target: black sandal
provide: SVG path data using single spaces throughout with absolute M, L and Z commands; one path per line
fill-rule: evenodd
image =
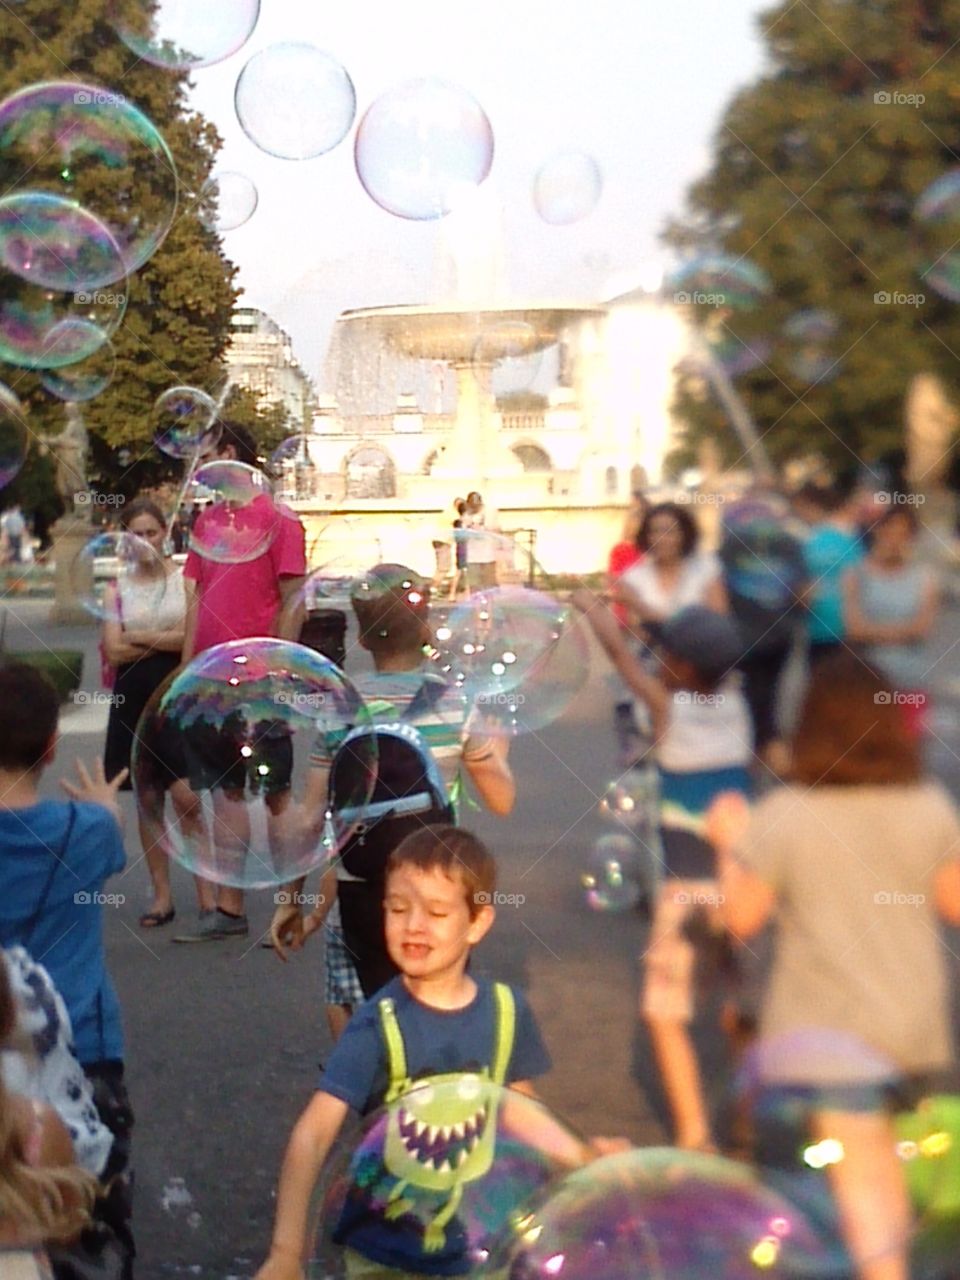
M 171 907 L 167 912 L 160 912 L 154 911 L 144 913 L 139 919 L 139 926 L 144 929 L 153 929 L 162 927 L 172 922 L 175 918 L 175 908 Z

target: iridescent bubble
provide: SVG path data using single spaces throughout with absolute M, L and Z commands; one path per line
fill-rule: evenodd
M 206 559 L 222 564 L 241 564 L 255 559 L 267 552 L 280 531 L 283 514 L 274 501 L 270 483 L 258 469 L 236 461 L 218 460 L 202 465 L 195 474 L 195 484 L 208 498 L 208 503 L 193 524 L 190 534 L 190 549 Z
M 361 816 L 376 780 L 375 738 L 368 737 L 363 769 L 357 769 L 350 804 L 354 816 L 347 822 L 326 813 L 326 772 L 310 764 L 318 739 L 342 738 L 349 728 L 370 724 L 362 699 L 336 666 L 311 649 L 285 641 L 257 638 L 228 642 L 204 651 L 159 689 L 142 716 L 134 744 L 132 771 L 140 814 L 165 834 L 165 846 L 182 866 L 212 882 L 246 888 L 269 887 L 290 882 L 329 862 Z
M 289 437 L 274 449 L 270 455 L 270 469 L 278 475 L 288 468 L 297 464 L 310 464 L 309 443 L 310 437 L 302 433 Z
M 87 612 L 100 620 L 122 621 L 122 602 L 118 604 L 119 596 L 129 600 L 135 596 L 138 604 L 149 615 L 160 610 L 166 591 L 167 579 L 162 558 L 146 540 L 128 532 L 105 532 L 93 536 L 76 556 L 70 567 L 69 575 L 71 599 Z
M 179 386 L 170 388 L 158 397 L 153 409 L 154 443 L 167 456 L 179 459 L 194 458 L 212 452 L 219 440 L 223 428 L 217 418 L 216 402 L 205 392 L 194 387 Z
M 14 393 L 4 384 L 0 382 L 0 490 L 11 482 L 20 471 L 25 460 L 28 446 L 28 438 L 25 412 L 21 403 Z
M 54 369 L 45 370 L 39 379 L 45 388 L 60 399 L 69 402 L 85 402 L 99 395 L 111 383 L 116 367 L 116 356 L 113 346 L 100 331 L 90 334 L 91 324 L 83 320 L 66 320 L 51 332 L 51 341 L 66 344 L 74 348 L 99 342 L 94 351 L 82 360 Z
M 778 1277 L 834 1274 L 821 1269 L 829 1260 L 814 1228 L 795 1207 L 764 1185 L 748 1167 L 713 1155 L 662 1148 L 646 1148 L 604 1158 L 574 1171 L 543 1193 L 506 1229 L 490 1256 L 485 1275 L 507 1275 L 512 1280 L 591 1280 L 699 1280 L 711 1276 L 732 1280 L 751 1280 L 760 1273 Z
M 42 192 L 17 192 L 0 200 L 0 263 L 28 283 L 59 292 L 94 291 L 124 278 L 125 268 L 120 249 L 109 229 L 87 210 L 64 198 Z
M 258 206 L 259 198 L 256 186 L 246 174 L 225 171 L 212 175 L 201 189 L 201 200 L 210 200 L 213 205 L 208 215 L 203 216 L 204 223 L 211 229 L 223 232 L 238 228 L 246 223 L 252 217 Z
M 774 345 L 768 338 L 761 336 L 736 334 L 724 324 L 706 334 L 713 357 L 723 366 L 729 377 L 739 377 L 759 368 L 770 360 Z
M 266 153 L 285 159 L 300 160 L 322 155 L 336 147 L 351 129 L 356 109 L 356 95 L 350 76 L 333 56 L 308 44 L 292 42 L 273 45 L 256 54 L 249 60 L 238 78 L 235 94 L 235 108 L 241 127 L 253 143 Z
M 116 284 L 151 258 L 171 226 L 177 206 L 177 174 L 171 151 L 151 121 L 120 93 L 74 81 L 55 81 L 30 85 L 0 102 L 0 159 L 8 185 L 48 193 L 81 206 L 108 228 L 120 250 L 121 259 L 108 279 L 101 273 L 97 285 Z M 101 270 L 105 260 L 96 259 Z
M 519 587 L 505 587 L 474 591 L 467 600 L 434 610 L 434 662 L 443 674 L 465 690 L 487 732 L 510 736 L 540 729 L 559 717 L 583 686 L 590 666 L 586 639 L 567 606 L 545 593 Z
M 57 369 L 86 359 L 94 354 L 119 325 L 126 308 L 126 294 L 103 289 L 64 293 L 28 284 L 18 277 L 0 270 L 0 358 L 30 369 Z
M 568 225 L 583 219 L 596 207 L 602 193 L 603 182 L 600 169 L 595 159 L 587 153 L 576 151 L 567 151 L 556 154 L 546 161 L 536 175 L 533 192 L 534 205 L 542 220 L 552 225 Z
M 121 39 L 138 58 L 167 69 L 181 71 L 210 66 L 222 61 L 238 51 L 250 37 L 259 18 L 260 0 L 232 0 L 228 3 L 197 4 L 194 0 L 109 0 L 107 18 Z
M 438 1075 L 420 1082 L 366 1120 L 359 1140 L 333 1165 L 320 1215 L 321 1231 L 314 1252 L 317 1274 L 334 1274 L 345 1246 L 365 1255 L 375 1241 L 388 1251 L 391 1264 L 407 1273 L 478 1274 L 500 1234 L 510 1223 L 523 1223 L 526 1204 L 578 1158 L 583 1142 L 539 1101 L 491 1082 L 486 1072 Z
M 797 313 L 784 324 L 785 360 L 787 367 L 796 378 L 807 383 L 821 382 L 835 375 L 839 370 L 841 362 L 836 340 L 841 327 L 836 316 L 830 312 L 820 309 L 811 309 Z
M 644 891 L 637 843 L 626 834 L 612 833 L 598 838 L 588 854 L 586 868 L 581 877 L 587 904 L 593 910 L 599 912 L 613 912 L 629 910 L 638 904 Z
M 380 96 L 368 109 L 358 127 L 355 143 L 355 160 L 358 177 L 370 197 L 387 212 L 412 220 L 430 220 L 446 216 L 467 187 L 479 185 L 488 176 L 493 162 L 494 140 L 491 124 L 479 103 L 463 89 L 435 79 L 421 79 L 404 83 Z
M 914 210 L 914 219 L 920 234 L 921 275 L 923 282 L 951 301 L 960 301 L 960 251 L 956 248 L 960 227 L 960 166 L 950 169 L 926 188 L 918 200 Z M 889 301 L 889 294 L 879 294 L 884 300 Z
M 608 784 L 598 806 L 601 815 L 630 832 L 648 830 L 657 824 L 659 813 L 659 776 L 655 766 L 631 768 Z
M 759 305 L 770 290 L 771 282 L 766 272 L 747 259 L 723 255 L 705 255 L 682 264 L 669 275 L 665 288 L 667 298 L 679 305 L 688 305 L 738 311 L 750 311 Z

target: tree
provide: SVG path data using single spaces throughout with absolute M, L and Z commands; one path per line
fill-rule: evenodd
M 931 287 L 928 269 L 960 235 L 960 211 L 941 226 L 923 228 L 914 215 L 919 195 L 960 160 L 960 116 L 956 108 L 960 78 L 960 0 L 785 0 L 759 18 L 771 61 L 768 73 L 734 98 L 716 135 L 712 168 L 688 193 L 688 211 L 668 228 L 666 240 L 686 255 L 717 252 L 748 261 L 768 273 L 772 288 L 753 311 L 718 311 L 716 307 L 690 307 L 695 323 L 719 325 L 732 343 L 774 342 L 767 360 L 737 382 L 775 461 L 820 451 L 841 470 L 903 443 L 903 403 L 913 377 L 928 371 L 948 387 L 960 383 L 960 310 Z M 688 371 L 681 379 L 677 408 L 688 428 L 684 457 L 692 461 L 698 440 L 711 433 L 724 441 L 729 462 L 742 453 L 697 372 Z M 818 343 L 834 370 L 811 380 L 796 339 L 784 337 L 788 325 L 809 310 L 825 311 L 836 321 L 834 334 Z
M 0 16 L 0 99 L 35 82 L 56 79 L 88 81 L 121 94 L 144 112 L 162 133 L 173 155 L 180 186 L 177 214 L 162 246 L 124 285 L 128 293 L 127 312 L 113 336 L 117 369 L 108 387 L 83 407 L 84 418 L 91 434 L 91 479 L 97 486 L 127 494 L 179 473 L 183 466 L 162 456 L 152 445 L 151 409 L 159 393 L 175 384 L 195 385 L 213 391 L 226 380 L 222 357 L 230 337 L 230 321 L 237 295 L 234 266 L 225 258 L 217 234 L 204 225 L 200 215 L 211 210 L 211 197 L 199 197 L 221 143 L 214 127 L 185 108 L 188 77 L 141 61 L 122 43 L 106 19 L 107 0 L 23 0 Z M 39 433 L 57 432 L 63 424 L 63 405 L 42 388 L 38 373 L 0 363 L 0 380 L 10 385 L 25 404 L 31 429 Z M 142 200 L 147 211 L 151 195 L 138 172 L 120 171 L 108 176 L 130 203 Z M 103 167 L 81 167 L 60 192 L 83 203 L 91 184 L 104 181 Z M 12 172 L 0 151 L 0 191 L 29 188 L 34 175 Z M 28 493 L 42 476 L 44 461 L 33 448 L 20 483 Z M 146 13 L 146 6 L 130 3 L 131 14 Z

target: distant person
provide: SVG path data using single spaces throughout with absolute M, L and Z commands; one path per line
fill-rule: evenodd
M 607 569 L 606 591 L 615 597 L 624 573 L 643 559 L 644 553 L 640 545 L 640 530 L 650 505 L 641 492 L 635 491 L 624 520 L 621 538 L 610 550 Z M 614 704 L 614 725 L 621 765 L 626 768 L 634 764 L 642 753 L 644 745 L 642 733 L 635 717 L 632 699 L 622 697 Z M 624 602 L 615 598 L 612 611 L 621 627 L 634 632 L 639 625 Z
M 463 532 L 466 509 L 466 501 L 458 498 L 454 504 L 453 536 L 454 550 L 454 573 L 450 583 L 449 600 L 455 600 L 462 589 L 469 597 L 468 566 L 468 551 L 466 537 Z
M 810 530 L 803 548 L 809 583 L 805 599 L 807 612 L 806 627 L 809 644 L 809 661 L 812 668 L 823 658 L 837 652 L 842 646 L 846 635 L 843 614 L 843 582 L 846 571 L 861 560 L 863 551 L 847 495 L 838 489 L 808 483 L 793 496 L 793 508 Z
M 23 550 L 24 538 L 27 531 L 26 523 L 19 506 L 15 505 L 7 510 L 0 519 L 0 525 L 7 551 L 7 559 L 10 563 L 19 564 L 23 558 Z
M 191 549 L 183 570 L 187 591 L 187 611 L 182 658 L 185 663 L 203 651 L 227 641 L 265 635 L 297 640 L 302 619 L 296 609 L 288 609 L 307 574 L 304 524 L 289 508 L 280 508 L 279 531 L 268 549 L 252 560 L 237 564 L 216 562 Z M 196 876 L 200 912 L 196 929 L 173 938 L 178 943 L 216 941 L 249 934 L 242 890 L 212 883 Z M 245 427 L 224 421 L 216 453 L 217 459 L 237 461 L 255 468 L 259 464 L 254 440 Z M 206 516 L 200 514 L 195 530 Z
M 465 539 L 467 581 L 471 590 L 484 590 L 494 588 L 498 585 L 497 561 L 500 539 L 497 535 L 498 516 L 496 511 L 486 506 L 480 492 L 473 491 L 467 495 L 462 522 Z
M 847 572 L 843 580 L 845 629 L 849 641 L 862 647 L 868 658 L 888 679 L 888 697 L 897 701 L 912 733 L 921 732 L 927 700 L 926 690 L 931 664 L 927 645 L 939 611 L 939 587 L 935 569 L 916 560 L 918 521 L 914 509 L 903 506 L 882 507 L 883 514 L 872 522 L 867 539 L 868 550 L 862 561 Z
M 939 784 L 924 778 L 918 744 L 906 733 L 896 705 L 884 697 L 888 680 L 856 653 L 841 650 L 815 666 L 794 737 L 790 783 L 767 794 L 750 814 L 740 797 L 717 801 L 710 825 L 721 859 L 722 913 L 731 932 L 747 944 L 771 918 L 778 922 L 773 965 L 763 1007 L 752 1075 L 769 1098 L 778 1098 L 777 1117 L 794 1116 L 791 1132 L 765 1131 L 763 1093 L 756 1109 L 758 1164 L 769 1165 L 772 1186 L 784 1145 L 793 1154 L 824 1140 L 840 1145 L 845 1157 L 825 1165 L 841 1230 L 858 1280 L 908 1280 L 913 1219 L 892 1115 L 900 1099 L 929 1095 L 932 1081 L 952 1079 L 957 1065 L 951 1020 L 948 968 L 939 922 L 960 925 L 960 827 L 953 801 Z
M 107 588 L 101 648 L 109 668 L 103 673 L 112 690 L 103 768 L 108 779 L 130 768 L 132 749 L 140 716 L 157 688 L 180 665 L 184 634 L 186 598 L 182 571 L 163 553 L 166 530 L 164 515 L 152 501 L 141 498 L 124 507 L 121 518 L 122 530 L 144 540 L 151 552 L 135 562 L 127 575 Z M 164 834 L 147 815 L 147 806 L 139 806 L 140 835 L 153 887 L 153 902 L 139 920 L 141 928 L 160 928 L 174 920 L 168 857 L 164 847 Z M 130 789 L 129 776 L 121 789 Z

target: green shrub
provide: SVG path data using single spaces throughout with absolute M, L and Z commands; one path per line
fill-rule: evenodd
M 60 651 L 40 650 L 42 651 L 8 652 L 0 653 L 0 662 L 21 662 L 26 663 L 41 671 L 51 682 L 57 690 L 61 702 L 66 702 L 75 691 L 80 687 L 83 669 L 83 651 L 64 650 Z

